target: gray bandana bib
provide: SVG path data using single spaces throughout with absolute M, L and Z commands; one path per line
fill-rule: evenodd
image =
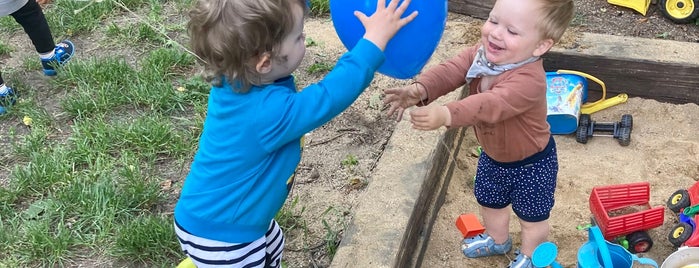
M 481 46 L 478 50 L 473 62 L 469 69 L 467 73 L 466 78 L 467 83 L 469 83 L 475 78 L 479 78 L 485 76 L 495 76 L 507 71 L 517 68 L 521 66 L 535 61 L 539 59 L 539 57 L 532 57 L 523 61 L 518 63 L 501 65 L 496 65 L 488 61 L 485 56 L 484 48 Z

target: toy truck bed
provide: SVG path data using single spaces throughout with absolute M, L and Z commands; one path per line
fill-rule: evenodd
M 589 201 L 591 211 L 605 238 L 610 241 L 619 236 L 626 235 L 638 231 L 648 230 L 662 225 L 664 220 L 664 207 L 660 206 L 653 208 L 649 205 L 650 191 L 650 186 L 648 182 L 593 187 Z M 609 212 L 633 207 L 641 207 L 645 209 L 615 216 L 610 216 Z

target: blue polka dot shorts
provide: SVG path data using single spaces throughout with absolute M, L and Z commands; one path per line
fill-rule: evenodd
M 486 152 L 481 153 L 478 163 L 474 191 L 476 199 L 481 206 L 498 209 L 504 208 L 511 204 L 514 212 L 520 219 L 529 222 L 538 222 L 548 219 L 554 204 L 554 198 L 558 169 L 558 163 L 555 142 L 552 137 L 546 148 L 542 151 L 521 161 L 506 163 L 497 162 L 488 156 Z

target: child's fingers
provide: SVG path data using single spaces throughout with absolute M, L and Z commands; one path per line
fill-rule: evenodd
M 396 11 L 400 13 L 398 14 L 403 14 L 407 9 L 411 1 L 412 0 L 405 0 L 397 7 Z M 395 2 L 396 2 L 396 6 L 398 1 L 399 0 L 393 0 L 392 3 Z
M 406 17 L 401 19 L 400 21 L 400 25 L 401 27 L 407 24 L 413 20 L 418 14 L 418 13 L 417 9 L 410 14 L 410 15 Z
M 386 9 L 391 10 L 397 10 L 398 4 L 401 1 L 399 0 L 391 0 L 386 8 Z M 385 2 L 384 5 L 381 5 L 382 7 L 385 6 Z
M 358 18 L 363 25 L 365 25 L 365 23 L 368 18 L 365 14 L 360 11 L 354 11 L 354 16 Z
M 396 107 L 395 111 L 394 109 L 395 116 L 395 120 L 396 122 L 400 122 L 402 120 L 404 111 L 404 108 L 398 107 Z
M 377 2 L 377 6 L 376 11 L 378 11 L 382 9 L 386 8 L 385 0 L 378 0 Z M 394 1 L 396 0 L 392 0 L 390 4 Z

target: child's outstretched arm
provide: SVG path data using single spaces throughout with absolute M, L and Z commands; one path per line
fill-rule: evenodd
M 401 121 L 405 109 L 414 106 L 427 99 L 427 92 L 423 85 L 419 83 L 414 83 L 405 87 L 391 88 L 383 91 L 386 95 L 383 102 L 390 105 L 389 109 L 387 113 L 389 117 L 396 114 L 396 121 Z
M 418 12 L 414 11 L 409 15 L 404 18 L 400 18 L 409 5 L 411 1 L 407 0 L 404 1 L 398 6 L 399 0 L 391 0 L 387 7 L 385 3 L 387 0 L 378 0 L 375 13 L 369 17 L 359 11 L 355 11 L 354 14 L 360 21 L 366 30 L 363 38 L 369 40 L 383 51 L 385 48 L 389 40 L 405 25 L 411 21 L 417 16 Z

